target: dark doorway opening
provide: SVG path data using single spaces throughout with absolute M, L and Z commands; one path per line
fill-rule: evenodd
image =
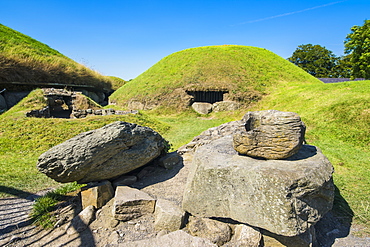
M 229 92 L 225 91 L 187 91 L 188 94 L 194 97 L 194 102 L 203 102 L 210 103 L 212 104 L 216 102 L 223 101 L 224 99 L 224 94 Z
M 63 96 L 53 95 L 52 97 L 48 96 L 48 102 L 50 113 L 50 117 L 61 118 L 70 118 L 72 111 L 73 106 L 72 105 L 72 97 L 70 96 Z

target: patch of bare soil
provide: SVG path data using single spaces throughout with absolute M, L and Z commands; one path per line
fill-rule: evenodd
M 55 228 L 50 230 L 45 230 L 35 226 L 31 225 L 27 217 L 35 198 L 30 197 L 29 199 L 9 198 L 0 200 L 0 246 L 14 247 L 19 246 L 115 246 L 125 246 L 128 242 L 137 240 L 154 238 L 159 235 L 165 234 L 165 232 L 158 232 L 154 230 L 154 215 L 146 215 L 136 219 L 126 222 L 122 222 L 115 220 L 112 216 L 112 210 L 113 200 L 109 201 L 105 206 L 97 211 L 96 218 L 87 229 L 80 233 L 69 234 L 65 231 L 68 223 L 71 219 L 80 209 L 80 205 L 78 205 L 78 198 L 65 203 L 56 212 L 59 221 Z M 182 197 L 191 161 L 191 155 L 185 154 L 182 161 L 177 164 L 173 169 L 169 170 L 159 167 L 155 167 L 151 173 L 131 186 L 141 190 L 156 198 L 161 198 L 169 200 L 181 206 Z M 353 235 L 357 228 L 348 224 L 343 224 L 333 213 L 329 212 L 316 226 L 316 232 L 319 246 L 333 246 L 337 247 L 346 246 L 351 246 L 360 247 L 370 246 L 370 238 L 366 237 L 360 238 Z

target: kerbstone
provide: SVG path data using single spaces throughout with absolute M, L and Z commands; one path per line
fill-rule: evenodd
M 126 122 L 118 121 L 98 129 L 82 133 L 52 148 L 40 156 L 38 162 L 37 167 L 40 171 L 56 181 L 64 183 L 76 181 L 79 183 L 86 183 L 112 179 L 145 165 L 160 155 L 164 147 L 164 140 L 158 133 L 149 128 Z
M 231 136 L 226 136 L 198 148 L 194 155 L 193 162 L 185 190 L 182 208 L 193 215 L 204 217 L 221 217 L 230 218 L 249 225 L 259 227 L 280 235 L 293 236 L 303 233 L 314 224 L 327 212 L 332 208 L 334 196 L 334 186 L 332 178 L 333 168 L 328 160 L 319 149 L 313 146 L 304 145 L 297 154 L 285 160 L 272 160 L 256 159 L 251 157 L 240 155 L 233 149 Z

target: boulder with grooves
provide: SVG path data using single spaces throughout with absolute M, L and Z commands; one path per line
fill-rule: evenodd
M 284 159 L 296 154 L 304 142 L 305 126 L 298 114 L 291 112 L 285 112 L 273 110 L 269 110 L 265 111 L 247 112 L 242 121 L 244 124 L 244 131 L 241 127 L 233 136 L 234 138 L 234 149 L 240 153 L 253 157 L 259 157 L 269 159 Z

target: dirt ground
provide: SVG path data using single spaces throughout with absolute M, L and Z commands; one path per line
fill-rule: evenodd
M 167 234 L 164 232 L 158 232 L 154 230 L 154 215 L 148 215 L 126 222 L 121 222 L 117 221 L 112 218 L 112 200 L 96 212 L 96 219 L 87 229 L 80 233 L 66 234 L 66 228 L 67 224 L 62 222 L 62 218 L 75 214 L 75 211 L 79 210 L 78 199 L 73 200 L 59 209 L 58 214 L 61 221 L 60 226 L 50 230 L 44 230 L 31 224 L 28 219 L 28 215 L 35 199 L 46 192 L 42 192 L 37 195 L 33 195 L 24 199 L 20 198 L 10 198 L 0 199 L 0 246 L 6 246 L 10 247 L 21 246 L 84 246 L 88 247 L 93 246 L 124 246 L 131 241 L 153 238 L 159 235 Z M 152 172 L 134 184 L 131 186 L 140 189 L 155 198 L 161 198 L 169 200 L 181 206 L 182 197 L 192 156 L 188 154 L 184 154 L 181 161 L 171 171 L 160 167 L 155 167 Z M 363 247 L 370 246 L 370 237 L 355 237 L 357 231 L 361 230 L 358 226 L 354 226 L 349 224 L 344 224 L 330 212 L 321 221 L 316 224 L 316 233 L 319 245 L 323 247 L 329 246 L 340 247 L 344 246 L 359 247 Z

